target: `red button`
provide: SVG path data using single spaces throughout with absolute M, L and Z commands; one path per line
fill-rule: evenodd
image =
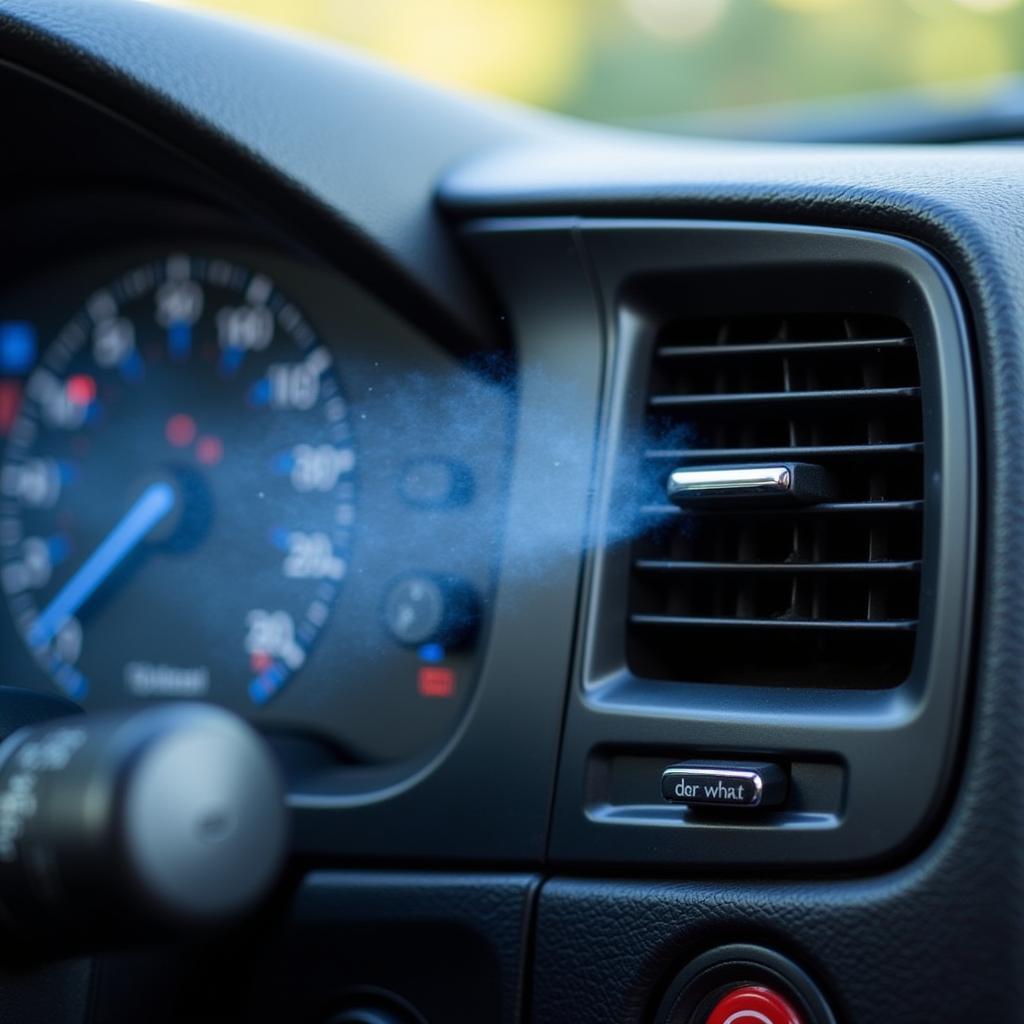
M 802 1024 L 801 1018 L 789 1003 L 778 994 L 766 988 L 754 986 L 746 986 L 730 992 L 720 1000 L 706 1020 L 706 1024 Z

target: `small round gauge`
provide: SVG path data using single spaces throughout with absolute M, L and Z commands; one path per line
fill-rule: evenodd
M 119 704 L 128 698 L 207 698 L 238 707 L 266 704 L 301 670 L 327 621 L 347 571 L 354 506 L 355 453 L 349 416 L 332 357 L 297 307 L 266 277 L 222 259 L 175 254 L 135 268 L 94 293 L 50 345 L 28 381 L 0 474 L 0 553 L 3 589 L 23 639 L 39 663 L 65 693 L 90 705 Z

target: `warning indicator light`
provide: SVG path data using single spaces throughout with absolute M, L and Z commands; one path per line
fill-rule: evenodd
M 452 698 L 455 694 L 455 674 L 452 669 L 438 666 L 421 666 L 418 671 L 417 680 L 417 690 L 421 696 L 429 698 Z

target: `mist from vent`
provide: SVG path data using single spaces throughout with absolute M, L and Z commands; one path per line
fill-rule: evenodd
M 412 510 L 402 507 L 385 516 L 365 494 L 358 501 L 359 528 L 354 543 L 354 573 L 387 563 L 389 548 L 397 544 L 438 554 L 437 545 L 444 544 L 443 558 L 457 575 L 484 557 L 499 563 L 501 576 L 542 580 L 567 560 L 577 560 L 596 544 L 627 543 L 651 523 L 643 505 L 665 501 L 656 481 L 641 477 L 642 453 L 647 446 L 679 448 L 686 432 L 676 424 L 668 424 L 653 437 L 638 429 L 620 441 L 612 472 L 618 488 L 625 486 L 632 492 L 625 501 L 620 491 L 598 522 L 594 509 L 595 487 L 604 472 L 593 425 L 574 418 L 582 384 L 572 379 L 531 376 L 526 406 L 513 369 L 491 363 L 484 372 L 471 372 L 452 362 L 444 373 L 407 373 L 381 362 L 363 372 L 345 367 L 360 457 L 359 492 L 369 475 L 401 478 L 411 448 L 469 466 L 473 475 L 473 494 L 463 513 L 464 527 L 455 537 L 444 526 L 459 510 Z

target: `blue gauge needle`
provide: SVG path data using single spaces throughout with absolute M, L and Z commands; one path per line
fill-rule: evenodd
M 154 482 L 143 491 L 116 525 L 34 621 L 27 634 L 29 646 L 38 647 L 47 644 L 111 574 L 145 538 L 173 509 L 176 499 L 175 489 L 167 482 Z

